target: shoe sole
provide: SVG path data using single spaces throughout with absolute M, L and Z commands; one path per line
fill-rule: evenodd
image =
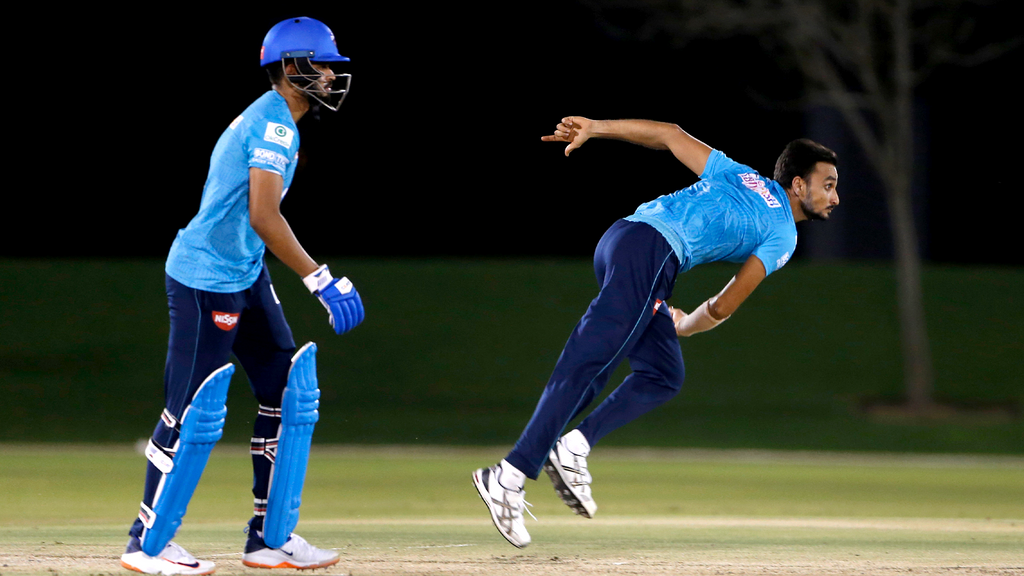
M 241 562 L 248 567 L 270 569 L 276 569 L 281 568 L 303 570 L 310 569 L 314 569 L 326 567 L 336 564 L 340 561 L 340 557 L 327 562 L 303 566 L 296 565 L 289 562 L 283 562 L 276 565 L 272 565 L 262 564 L 245 560 Z
M 120 563 L 123 568 L 134 571 L 142 573 L 146 573 L 141 570 L 129 564 L 123 560 L 120 560 Z
M 597 509 L 596 503 L 592 501 L 588 504 L 583 502 L 576 496 L 567 479 L 562 477 L 562 467 L 555 464 L 550 455 L 543 468 L 551 480 L 558 497 L 576 514 L 591 519 Z
M 500 534 L 511 544 L 516 547 L 521 549 L 526 547 L 530 543 L 522 544 L 517 543 L 504 533 L 490 503 L 491 498 L 487 489 L 483 484 L 481 476 L 482 468 L 473 472 L 473 483 L 481 499 L 487 508 L 492 519 L 492 522 Z
M 146 574 L 148 573 L 128 563 L 123 560 L 120 560 L 120 563 L 123 568 L 137 572 Z M 207 575 L 212 574 L 216 571 L 216 567 L 212 567 L 209 571 L 201 572 L 197 572 L 189 576 L 203 576 Z M 155 574 L 164 574 L 164 572 L 158 572 Z

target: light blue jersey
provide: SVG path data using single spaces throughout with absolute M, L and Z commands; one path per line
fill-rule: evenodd
M 795 223 L 786 193 L 777 182 L 761 176 L 752 168 L 735 162 L 715 149 L 709 156 L 699 183 L 643 204 L 627 220 L 647 223 L 657 229 L 672 247 L 680 262 L 679 272 L 684 272 L 697 265 L 715 261 L 743 262 L 752 254 L 760 258 L 768 275 L 782 267 L 792 256 L 797 240 Z
M 226 293 L 245 290 L 255 282 L 262 268 L 265 245 L 250 225 L 249 206 L 249 169 L 253 167 L 282 175 L 285 194 L 294 176 L 299 146 L 299 134 L 284 96 L 270 90 L 258 99 L 230 124 L 219 139 L 213 151 L 199 211 L 186 228 L 179 230 L 170 250 L 165 269 L 168 275 L 188 287 L 211 292 Z

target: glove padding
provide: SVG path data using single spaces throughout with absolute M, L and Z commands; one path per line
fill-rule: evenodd
M 306 286 L 318 298 L 329 314 L 329 322 L 337 334 L 342 334 L 357 326 L 363 321 L 365 314 L 361 298 L 351 282 L 345 276 L 338 280 L 332 277 L 326 265 L 322 266 L 303 279 Z

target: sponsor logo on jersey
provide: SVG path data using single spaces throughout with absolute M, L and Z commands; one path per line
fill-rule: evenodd
M 216 326 L 222 330 L 227 331 L 233 330 L 239 321 L 240 313 L 227 313 L 214 311 L 211 315 Z
M 783 256 L 778 259 L 776 265 L 777 263 L 776 269 L 782 268 L 789 260 L 791 256 L 790 252 L 786 252 Z
M 778 208 L 783 205 L 772 195 L 759 175 L 755 173 L 747 173 L 738 175 L 742 182 L 746 187 L 761 196 L 770 208 Z
M 288 164 L 288 159 L 284 156 L 274 151 L 261 148 L 257 148 L 253 150 L 253 155 L 252 159 L 257 162 L 267 164 L 276 169 L 282 173 L 285 171 Z
M 294 132 L 284 125 L 272 122 L 268 122 L 264 136 L 264 140 L 270 142 L 278 144 L 286 148 L 290 148 L 294 136 Z
M 234 119 L 229 126 L 229 128 L 233 130 L 234 129 L 243 121 L 243 117 L 244 116 L 240 115 Z

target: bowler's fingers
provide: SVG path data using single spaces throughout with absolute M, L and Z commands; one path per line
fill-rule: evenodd
M 578 133 L 573 126 L 562 123 L 562 124 L 557 125 L 552 135 L 542 136 L 542 141 L 572 141 Z
M 687 314 L 681 310 L 670 306 L 669 309 L 674 323 L 678 323 L 681 320 L 687 316 Z

